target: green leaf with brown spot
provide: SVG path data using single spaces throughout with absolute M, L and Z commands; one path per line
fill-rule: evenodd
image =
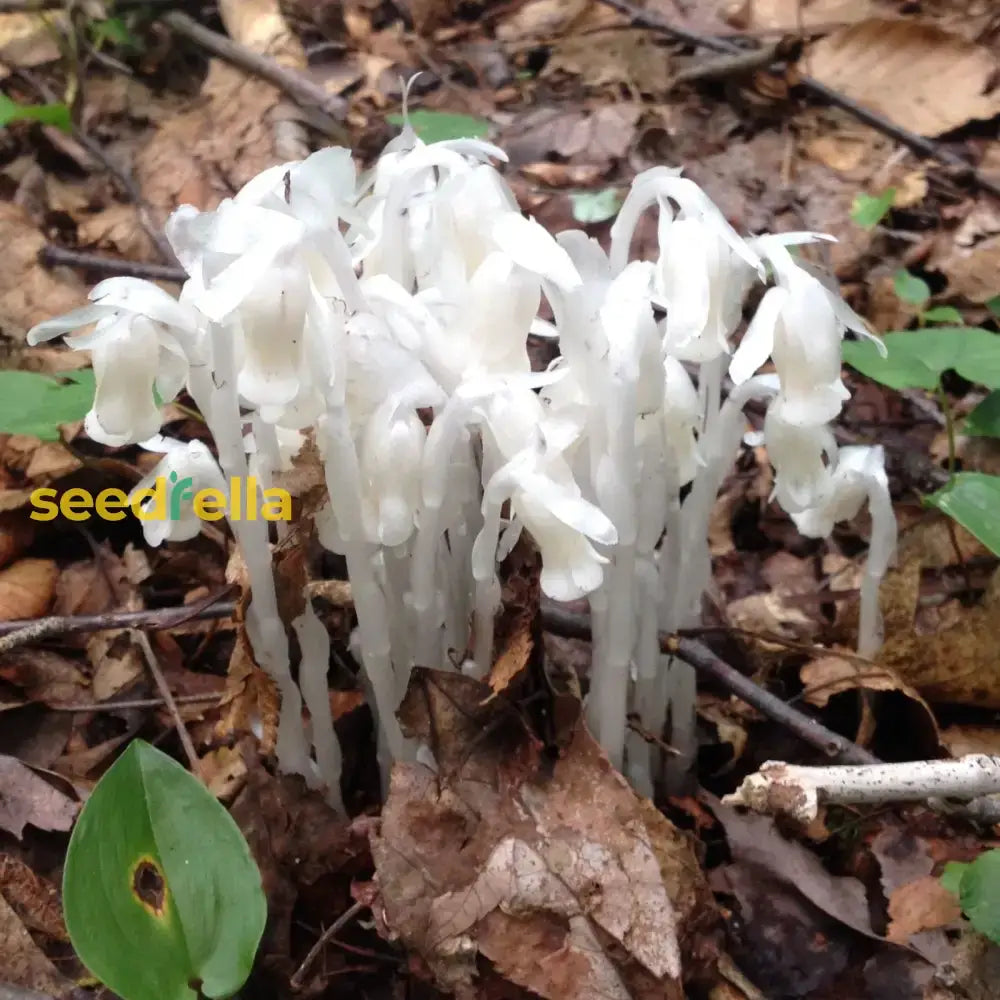
M 242 986 L 250 972 L 266 918 L 266 905 L 259 872 L 236 822 L 200 782 L 169 757 L 141 740 L 135 740 L 97 785 L 80 814 L 69 845 L 63 883 L 65 917 L 72 944 L 89 971 L 125 1000 L 197 1000 L 197 989 L 210 998 L 230 997 Z

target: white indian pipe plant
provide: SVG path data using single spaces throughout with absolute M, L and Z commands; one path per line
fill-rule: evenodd
M 184 205 L 171 216 L 166 235 L 190 276 L 177 300 L 147 281 L 112 277 L 93 288 L 90 305 L 31 330 L 31 344 L 66 334 L 69 346 L 91 350 L 98 389 L 85 429 L 94 440 L 113 446 L 139 444 L 165 456 L 153 475 L 191 476 L 197 488 L 255 475 L 266 488 L 309 433 L 324 461 L 330 503 L 317 520 L 322 542 L 346 558 L 358 623 L 354 644 L 378 727 L 380 764 L 427 753 L 405 740 L 394 715 L 415 664 L 485 675 L 491 666 L 494 617 L 500 605 L 499 564 L 525 530 L 541 552 L 543 593 L 561 602 L 589 597 L 595 641 L 586 718 L 611 760 L 648 794 L 664 772 L 657 751 L 626 733 L 630 711 L 681 751 L 675 767 L 689 767 L 695 747 L 693 671 L 660 653 L 657 632 L 696 624 L 711 572 L 707 538 L 709 513 L 746 433 L 745 403 L 767 401 L 764 440 L 775 470 L 774 496 L 808 536 L 822 537 L 869 502 L 873 539 L 863 589 L 859 648 L 869 655 L 879 646 L 878 584 L 894 551 L 895 528 L 880 448 L 837 448 L 830 427 L 848 394 L 840 378 L 840 344 L 846 330 L 870 337 L 864 324 L 792 248 L 827 237 L 808 233 L 743 238 L 701 190 L 677 170 L 657 167 L 638 175 L 612 229 L 609 254 L 581 231 L 552 234 L 523 214 L 493 161 L 505 161 L 501 149 L 474 139 L 424 144 L 407 125 L 367 174 L 358 177 L 350 151 L 335 147 L 265 171 L 211 212 Z M 246 627 L 256 658 L 281 690 L 278 762 L 339 800 L 340 757 L 327 697 L 328 638 L 310 608 L 292 623 L 280 620 L 265 521 L 232 520 L 253 592 Z M 219 453 L 159 437 L 160 406 L 186 387 L 206 419 Z M 143 523 L 153 545 L 192 538 L 199 524 L 186 494 L 177 521 Z M 631 260 L 634 228 L 648 208 L 658 212 L 658 249 L 651 260 Z M 561 355 L 545 372 L 530 371 L 527 334 L 557 337 Z M 736 350 L 732 346 L 749 288 L 771 281 Z M 289 630 L 294 628 L 303 657 L 296 685 L 290 665 Z M 552 308 L 552 322 L 539 318 L 543 297 Z M 771 359 L 775 374 L 757 374 Z

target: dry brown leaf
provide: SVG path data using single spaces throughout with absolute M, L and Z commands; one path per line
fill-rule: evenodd
M 872 0 L 749 0 L 749 19 L 746 27 L 757 30 L 780 31 L 795 35 L 803 27 L 812 28 L 856 23 L 878 12 L 880 5 Z
M 931 23 L 914 20 L 871 18 L 837 31 L 809 47 L 807 64 L 813 77 L 889 118 L 894 123 L 924 136 L 937 136 L 974 120 L 988 119 L 1000 112 L 1000 90 L 996 86 L 997 59 L 986 47 L 976 45 Z
M 61 615 L 73 615 L 98 614 L 109 610 L 115 603 L 114 595 L 106 575 L 94 558 L 68 564 L 61 572 L 56 588 L 55 604 L 52 612 Z
M 956 241 L 949 241 L 945 252 L 932 256 L 929 263 L 931 268 L 944 274 L 948 281 L 948 296 L 960 296 L 973 303 L 984 303 L 998 293 L 1000 282 L 1000 235 L 992 235 L 969 246 L 962 246 Z
M 514 9 L 511 14 L 503 18 L 497 29 L 497 37 L 505 43 L 524 42 L 531 40 L 545 40 L 566 35 L 571 26 L 577 26 L 590 5 L 589 0 L 532 0 Z
M 77 237 L 82 246 L 104 252 L 109 252 L 126 259 L 142 261 L 152 259 L 156 253 L 151 239 L 142 226 L 135 205 L 115 203 L 100 211 L 80 217 L 77 224 Z
M 906 945 L 914 935 L 930 930 L 942 928 L 957 921 L 962 914 L 954 893 L 945 888 L 938 878 L 929 875 L 899 887 L 889 898 L 888 909 L 890 921 L 886 936 L 890 942 Z
M 711 970 L 716 912 L 689 843 L 648 801 L 638 798 L 581 726 L 551 769 L 541 769 L 540 747 L 520 727 L 518 716 L 499 700 L 483 705 L 488 688 L 459 674 L 417 670 L 399 715 L 406 730 L 433 742 L 439 775 L 419 765 L 397 763 L 373 848 L 386 924 L 426 960 L 442 984 L 470 997 L 477 951 L 514 982 L 545 997 L 625 998 L 631 996 L 679 1000 L 683 996 L 672 939 L 678 934 L 686 979 Z M 631 961 L 605 946 L 606 935 L 624 949 Z
M 22 647 L 4 655 L 0 660 L 0 677 L 22 689 L 26 697 L 33 701 L 55 706 L 79 703 L 85 700 L 88 689 L 87 680 L 73 661 L 51 650 L 34 648 L 28 649 Z
M 549 78 L 562 74 L 579 77 L 582 84 L 590 91 L 613 87 L 616 97 L 622 87 L 631 94 L 656 98 L 665 96 L 671 88 L 672 66 L 668 50 L 657 44 L 654 34 L 640 29 L 558 35 L 540 77 Z
M 0 244 L 4 249 L 4 264 L 0 272 L 0 330 L 9 338 L 22 342 L 29 328 L 40 321 L 76 308 L 86 301 L 86 288 L 77 274 L 64 268 L 51 271 L 38 266 L 38 254 L 46 241 L 22 207 L 0 201 Z
M 248 773 L 248 769 L 242 753 L 238 747 L 219 747 L 209 752 L 200 759 L 200 772 L 202 780 L 217 799 L 231 801 L 244 786 Z
M 63 977 L 34 941 L 22 922 L 1 893 L 0 896 L 0 981 L 15 987 L 20 987 L 57 997 L 68 993 L 73 984 Z
M 1000 729 L 995 727 L 968 725 L 954 725 L 941 729 L 940 742 L 952 757 L 956 758 L 970 754 L 979 754 L 1000 755 Z
M 59 571 L 55 561 L 44 559 L 25 558 L 0 571 L 0 620 L 30 619 L 40 617 L 48 611 L 55 594 Z
M 236 41 L 255 51 L 269 55 L 281 64 L 299 69 L 305 68 L 307 60 L 301 44 L 288 27 L 277 0 L 220 0 L 219 10 L 228 34 Z
M 35 522 L 32 522 L 23 509 L 2 508 L 0 512 L 0 568 L 5 567 L 28 549 L 34 540 L 36 532 Z M 5 498 L 14 491 L 0 491 L 0 506 Z M 30 492 L 23 502 L 30 503 Z M 16 491 L 22 493 L 28 491 Z
M 94 671 L 91 683 L 93 696 L 96 701 L 105 701 L 130 686 L 144 674 L 146 666 L 142 651 L 127 631 L 106 631 L 94 633 L 88 637 L 86 645 L 87 657 Z
M 44 14 L 33 12 L 13 12 L 0 14 L 0 77 L 6 77 L 14 69 L 25 69 L 60 60 L 61 55 L 59 44 L 60 32 L 65 32 L 68 26 L 65 12 L 52 11 Z
M 805 143 L 805 152 L 812 159 L 840 173 L 849 174 L 857 170 L 867 159 L 871 144 L 862 136 L 833 133 L 814 136 Z
M 59 892 L 52 883 L 33 872 L 27 864 L 10 854 L 0 854 L 0 891 L 27 928 L 40 932 L 57 941 L 68 941 L 68 936 L 62 914 Z
M 0 754 L 0 788 L 4 789 L 0 800 L 0 827 L 21 840 L 25 825 L 30 824 L 42 830 L 63 831 L 70 829 L 79 807 L 77 803 L 53 786 L 16 758 Z

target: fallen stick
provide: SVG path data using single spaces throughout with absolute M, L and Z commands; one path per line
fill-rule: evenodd
M 871 127 L 894 139 L 925 158 L 934 159 L 959 171 L 959 179 L 964 179 L 979 189 L 1000 197 L 1000 183 L 985 176 L 967 161 L 938 143 L 910 131 L 810 76 L 802 76 L 799 84 L 827 103 L 839 107 Z M 742 54 L 746 49 L 725 38 L 698 33 L 672 24 L 654 12 L 638 8 L 626 0 L 600 0 L 600 2 L 629 18 L 632 25 L 662 34 L 692 45 L 727 54 Z
M 181 284 L 189 277 L 183 268 L 152 262 L 131 261 L 88 252 L 70 249 L 47 243 L 39 253 L 39 260 L 45 267 L 66 266 L 97 271 L 111 275 L 143 278 L 155 281 L 167 281 Z
M 1000 757 L 975 754 L 952 760 L 938 760 L 856 766 L 807 767 L 774 761 L 766 762 L 758 772 L 747 777 L 737 791 L 723 798 L 723 804 L 743 806 L 760 813 L 787 815 L 806 825 L 818 816 L 819 808 L 825 804 L 868 805 L 934 799 L 954 799 L 971 800 L 1000 793 Z

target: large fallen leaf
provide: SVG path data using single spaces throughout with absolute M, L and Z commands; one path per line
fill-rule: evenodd
M 0 854 L 0 891 L 27 928 L 38 931 L 55 940 L 68 941 L 58 890 L 51 882 L 35 873 L 26 863 L 10 854 Z
M 59 571 L 55 563 L 49 559 L 23 559 L 0 571 L 0 620 L 5 621 L 40 617 L 48 610 L 54 597 Z
M 796 33 L 803 27 L 827 27 L 831 25 L 851 24 L 869 17 L 879 11 L 879 4 L 870 0 L 749 0 L 749 20 L 746 27 L 761 31 Z
M 70 829 L 77 812 L 78 804 L 54 787 L 15 757 L 0 755 L 0 828 L 21 839 L 25 825 L 30 824 L 42 830 L 63 831 Z
M 987 48 L 970 42 L 931 23 L 914 20 L 872 18 L 833 32 L 809 48 L 808 69 L 815 78 L 889 118 L 894 123 L 924 136 L 938 136 L 973 120 L 988 119 L 1000 112 L 1000 90 L 996 86 L 997 59 Z
M 678 1000 L 684 995 L 679 974 L 686 980 L 711 977 L 716 953 L 717 912 L 687 838 L 646 800 L 638 798 L 581 726 L 557 762 L 545 765 L 539 744 L 528 735 L 510 705 L 490 697 L 488 686 L 457 674 L 417 670 L 400 713 L 405 729 L 432 743 L 440 773 L 416 764 L 396 764 L 373 851 L 387 926 L 423 957 L 443 986 L 471 998 L 478 952 L 511 981 L 551 1000 L 644 997 Z

